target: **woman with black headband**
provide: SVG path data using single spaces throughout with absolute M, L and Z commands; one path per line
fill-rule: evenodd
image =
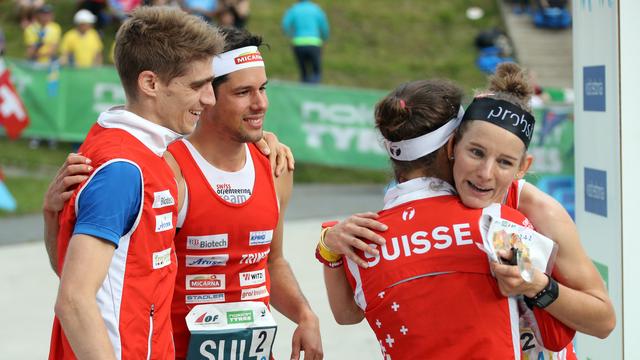
M 511 295 L 524 294 L 532 295 L 535 316 L 544 327 L 545 320 L 539 320 L 550 313 L 556 315 L 571 327 L 595 336 L 606 337 L 615 326 L 615 316 L 609 299 L 599 277 L 586 257 L 578 239 L 574 224 L 561 206 L 554 200 L 530 185 L 512 180 L 523 176 L 531 162 L 531 157 L 526 155 L 526 146 L 530 141 L 533 128 L 533 118 L 526 110 L 529 92 L 521 70 L 516 65 L 503 65 L 498 70 L 489 92 L 476 100 L 467 112 L 463 126 L 456 136 L 455 148 L 457 156 L 450 157 L 450 161 L 455 161 L 456 184 L 460 191 L 460 197 L 468 207 L 484 207 L 491 203 L 506 200 L 507 205 L 521 209 L 533 222 L 541 232 L 558 241 L 560 247 L 555 274 L 560 280 L 573 288 L 553 287 L 557 284 L 541 273 L 537 273 L 533 282 L 539 289 L 523 282 L 516 268 L 503 265 L 494 266 L 502 293 Z M 356 257 L 352 247 L 374 254 L 370 242 L 380 244 L 382 238 L 368 229 L 383 231 L 383 225 L 374 220 L 378 215 L 369 213 L 353 216 L 337 225 L 325 236 L 324 242 L 329 248 L 350 258 L 354 264 L 368 266 L 367 262 Z M 426 142 L 418 137 L 403 142 L 389 143 L 388 148 L 391 157 L 402 161 L 394 161 L 394 167 L 404 162 L 405 166 L 422 153 L 408 154 Z M 489 175 L 477 174 L 473 177 L 473 161 L 486 162 L 488 156 L 493 166 Z M 422 115 L 415 111 L 416 103 L 401 95 L 401 103 L 413 117 Z M 523 347 L 529 355 L 541 349 L 532 347 L 531 337 L 526 332 L 522 334 Z M 571 358 L 572 351 L 553 354 L 544 351 L 543 358 Z M 539 309 L 555 297 L 554 290 L 560 288 L 557 303 L 547 309 L 549 313 Z M 582 309 L 565 309 L 558 307 L 574 300 L 580 302 Z M 341 311 L 340 307 L 332 301 L 332 309 Z M 330 296 L 337 291 L 327 288 Z M 451 156 L 453 147 L 448 147 Z M 368 239 L 367 244 L 359 239 Z
M 455 193 L 446 144 L 462 120 L 463 111 L 460 107 L 461 91 L 454 85 L 441 81 L 416 81 L 401 86 L 376 105 L 376 125 L 384 138 L 398 184 L 386 193 L 384 210 L 379 213 L 379 221 L 389 226 L 387 231 L 379 232 L 386 240 L 386 244 L 363 242 L 356 244 L 357 259 L 347 259 L 347 272 L 341 269 L 344 260 L 335 251 L 335 234 L 348 232 L 342 222 L 330 231 L 324 229 L 316 256 L 325 266 L 325 279 L 331 307 L 337 321 L 344 324 L 360 322 L 365 317 L 379 340 L 385 358 L 401 359 L 520 358 L 519 313 L 516 300 L 501 295 L 486 258 L 475 244 L 482 242 L 478 221 L 486 211 L 464 207 Z M 498 210 L 502 217 L 523 224 L 527 218 L 510 208 L 502 207 Z M 376 216 L 363 214 L 359 219 L 365 222 Z M 363 259 L 365 267 L 359 267 L 354 261 Z M 571 340 L 569 335 L 564 343 L 555 346 L 562 348 Z M 366 239 L 365 234 L 350 234 Z

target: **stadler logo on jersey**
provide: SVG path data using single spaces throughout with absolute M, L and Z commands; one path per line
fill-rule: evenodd
M 249 245 L 251 246 L 262 245 L 270 244 L 272 240 L 273 232 L 273 230 L 266 230 L 264 231 L 256 231 L 250 232 L 249 237 Z
M 416 212 L 415 208 L 411 207 L 408 207 L 403 211 L 402 216 L 403 221 L 405 221 L 412 220 L 414 217 Z
M 209 294 L 203 294 L 185 295 L 185 304 L 199 304 L 206 303 L 225 302 L 225 293 L 211 293 Z
M 194 236 L 187 236 L 187 249 L 192 250 L 219 249 L 228 248 L 228 234 L 215 234 L 217 235 Z
M 186 275 L 186 290 L 225 290 L 225 274 L 201 274 L 197 275 Z
M 258 52 L 254 52 L 252 53 L 248 53 L 242 54 L 235 58 L 234 59 L 235 64 L 240 64 L 252 62 L 259 62 L 263 61 L 261 54 Z

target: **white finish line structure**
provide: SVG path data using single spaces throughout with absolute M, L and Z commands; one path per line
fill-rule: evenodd
M 604 280 L 616 311 L 617 327 L 605 341 L 579 333 L 576 340 L 576 350 L 579 359 L 640 359 L 640 347 L 633 343 L 640 339 L 640 289 L 636 276 L 640 276 L 640 237 L 637 230 L 640 217 L 640 187 L 637 183 L 640 178 L 640 119 L 634 105 L 638 105 L 640 97 L 640 39 L 640 0 L 575 0 L 573 4 L 573 63 L 575 99 L 575 142 L 576 220 L 584 246 Z

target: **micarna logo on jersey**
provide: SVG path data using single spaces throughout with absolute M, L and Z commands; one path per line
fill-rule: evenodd
M 186 290 L 225 290 L 225 274 L 204 274 L 200 275 L 186 275 Z
M 252 53 L 248 53 L 242 54 L 235 58 L 234 59 L 235 64 L 241 64 L 251 62 L 259 62 L 263 61 L 261 54 L 258 52 L 254 52 Z
M 251 323 L 254 321 L 253 312 L 252 310 L 242 310 L 240 311 L 231 311 L 227 312 L 227 322 L 229 325 L 234 324 L 247 323 Z

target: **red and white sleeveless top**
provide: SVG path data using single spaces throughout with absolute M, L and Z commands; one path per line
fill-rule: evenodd
M 578 360 L 571 341 L 574 337 L 576 331 L 562 323 L 546 311 L 542 309 L 536 308 L 532 310 L 528 308 L 522 302 L 519 305 L 521 311 L 520 324 L 520 335 L 522 350 L 522 360 Z M 513 181 L 508 190 L 505 200 L 505 205 L 518 210 L 520 194 L 526 181 L 522 179 Z M 548 349 L 560 349 L 557 352 Z M 568 343 L 566 347 L 563 346 Z
M 380 344 L 385 359 L 462 359 L 475 358 L 520 359 L 518 312 L 515 300 L 501 295 L 495 279 L 491 275 L 487 256 L 475 243 L 483 243 L 478 224 L 484 210 L 466 208 L 448 185 L 437 180 L 422 178 L 396 185 L 402 194 L 395 194 L 396 200 L 385 199 L 386 205 L 378 220 L 390 226 L 387 231 L 378 233 L 387 240 L 378 257 L 374 257 L 359 253 L 370 264 L 367 269 L 360 268 L 353 262 L 347 261 L 347 276 L 353 288 L 355 301 L 362 309 Z M 503 207 L 498 215 L 517 223 L 523 223 L 526 218 L 512 209 Z
M 105 280 L 97 294 L 97 301 L 111 341 L 118 359 L 164 359 L 173 358 L 174 354 L 170 314 L 177 266 L 173 244 L 177 214 L 177 188 L 173 173 L 162 156 L 167 144 L 176 134 L 124 110 L 113 110 L 102 114 L 97 123 L 92 127 L 80 149 L 83 154 L 92 160 L 92 165 L 97 169 L 113 161 L 127 161 L 139 168 L 142 175 L 143 200 L 137 219 L 131 231 L 120 239 Z M 65 206 L 59 218 L 60 228 L 58 235 L 58 268 L 62 271 L 64 260 L 76 219 L 76 199 L 91 177 L 79 186 Z M 49 359 L 75 359 L 74 355 L 58 319 L 55 317 Z
M 179 265 L 173 301 L 172 312 L 176 358 L 185 358 L 188 346 L 189 332 L 184 318 L 193 306 L 207 303 L 249 301 L 263 301 L 267 306 L 269 302 L 270 280 L 267 264 L 271 241 L 279 219 L 279 210 L 276 192 L 269 162 L 253 144 L 249 147 L 255 170 L 255 182 L 251 196 L 243 204 L 233 204 L 222 199 L 212 188 L 183 141 L 178 141 L 168 148 L 179 165 L 187 185 L 189 201 L 184 225 L 178 232 L 175 239 L 176 249 Z

